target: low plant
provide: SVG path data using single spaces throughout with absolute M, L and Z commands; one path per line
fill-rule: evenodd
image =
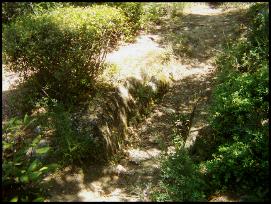
M 102 145 L 101 140 L 94 134 L 98 134 L 92 130 L 90 125 L 82 125 L 80 119 L 80 115 L 76 120 L 72 118 L 72 115 L 69 111 L 65 110 L 64 106 L 58 103 L 54 107 L 50 109 L 48 113 L 48 117 L 51 118 L 50 122 L 48 125 L 54 132 L 54 137 L 52 142 L 54 151 L 54 157 L 61 161 L 61 164 L 82 163 L 84 159 L 96 161 L 103 158 Z
M 204 180 L 199 168 L 198 165 L 194 164 L 192 160 L 189 155 L 188 151 L 182 147 L 177 149 L 176 153 L 164 159 L 162 166 L 162 170 L 161 175 L 162 179 L 159 185 L 159 189 L 151 196 L 157 201 L 172 201 L 177 202 L 190 201 L 204 201 L 206 200 L 204 192 L 205 188 L 206 188 Z
M 25 119 L 13 118 L 3 125 L 3 138 L 2 171 L 2 191 L 3 201 L 22 202 L 36 201 L 36 202 L 44 200 L 44 190 L 41 186 L 44 177 L 49 172 L 54 170 L 57 166 L 53 164 L 45 165 L 42 159 L 50 150 L 50 146 L 40 146 L 39 142 L 41 141 L 41 134 L 34 136 L 36 134 L 30 133 L 36 120 L 27 115 L 23 118 Z

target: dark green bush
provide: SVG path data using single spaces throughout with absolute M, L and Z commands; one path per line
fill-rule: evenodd
M 177 202 L 190 201 L 202 201 L 206 200 L 205 198 L 204 191 L 206 187 L 202 176 L 199 169 L 198 165 L 194 164 L 192 160 L 189 155 L 187 150 L 183 148 L 179 148 L 176 153 L 165 160 L 162 166 L 162 181 L 160 185 L 161 188 L 159 193 L 156 193 L 155 200 L 160 201 L 173 201 Z
M 218 59 L 217 63 L 220 71 L 219 79 L 219 83 L 213 95 L 214 101 L 212 108 L 213 115 L 211 118 L 211 124 L 215 132 L 216 136 L 220 141 L 220 145 L 217 152 L 211 160 L 205 162 L 208 178 L 212 187 L 216 189 L 230 189 L 240 193 L 244 193 L 252 196 L 256 200 L 260 201 L 267 200 L 269 195 L 269 175 L 268 152 L 269 147 L 268 142 L 269 138 L 268 133 L 269 91 L 268 87 L 269 81 L 268 75 L 269 61 L 268 63 L 269 55 L 268 49 L 269 41 L 268 37 L 269 29 L 269 14 L 268 7 L 256 4 L 251 8 L 249 13 L 252 19 L 249 32 L 246 39 L 231 45 L 225 51 Z
M 268 197 L 269 189 L 268 190 L 269 182 L 268 180 L 269 176 L 268 166 L 269 168 L 268 159 L 268 147 L 267 128 L 264 135 L 262 132 L 248 132 L 245 140 L 236 135 L 235 141 L 219 146 L 218 152 L 214 154 L 214 158 L 204 163 L 207 172 L 206 176 L 208 181 L 213 189 L 229 189 L 237 192 L 238 193 L 246 193 L 250 192 L 258 197 L 259 200 L 264 200 Z
M 49 111 L 48 115 L 52 120 L 52 121 L 49 127 L 54 130 L 54 137 L 53 141 L 54 157 L 61 161 L 61 164 L 79 163 L 83 161 L 83 159 L 91 160 L 96 161 L 102 159 L 102 145 L 98 139 L 99 138 L 95 138 L 94 131 L 93 132 L 89 123 L 87 127 L 83 126 L 79 126 L 72 118 L 72 114 L 67 111 L 65 111 L 64 107 L 60 104 L 55 104 L 53 108 Z M 83 118 L 78 118 L 82 123 Z
M 41 93 L 45 93 L 46 95 L 64 102 L 74 102 L 80 94 L 92 89 L 97 76 L 101 71 L 101 65 L 107 52 L 115 46 L 120 38 L 126 33 L 126 25 L 127 19 L 121 11 L 115 8 L 104 6 L 94 6 L 89 8 L 74 8 L 72 7 L 58 8 L 50 12 L 36 15 L 28 15 L 18 19 L 9 26 L 4 28 L 4 47 L 5 59 L 9 68 L 14 71 L 26 74 L 24 78 L 28 78 L 30 74 L 34 75 L 36 79 L 33 85 L 39 89 Z

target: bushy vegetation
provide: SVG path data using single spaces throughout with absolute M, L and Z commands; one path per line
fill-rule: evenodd
M 101 65 L 108 50 L 113 48 L 126 32 L 126 18 L 120 10 L 103 5 L 83 8 L 75 8 L 71 7 L 57 8 L 51 12 L 35 15 L 30 15 L 22 17 L 4 29 L 4 49 L 7 65 L 12 70 L 20 73 L 24 73 L 27 80 L 30 74 L 35 87 L 39 89 L 39 93 L 45 93 L 50 97 L 66 103 L 71 103 L 75 102 L 79 95 L 93 88 L 94 82 L 97 76 L 101 71 Z
M 201 174 L 198 166 L 192 160 L 187 150 L 183 148 L 178 148 L 175 154 L 165 158 L 164 157 L 165 161 L 162 166 L 162 179 L 160 185 L 160 189 L 153 195 L 156 201 L 185 201 L 189 202 L 200 201 L 206 201 L 204 191 L 203 191 L 206 187 L 203 179 L 203 175 Z
M 268 62 L 269 56 L 268 49 L 269 41 L 268 37 L 269 21 L 269 12 L 266 4 L 257 4 L 252 6 L 249 13 L 252 21 L 247 39 L 242 40 L 230 46 L 226 52 L 218 58 L 217 64 L 220 69 L 220 80 L 214 94 L 214 104 L 212 108 L 213 115 L 212 120 L 212 126 L 215 131 L 217 137 L 222 140 L 217 152 L 212 160 L 206 162 L 206 166 L 210 175 L 215 179 L 212 182 L 220 188 L 223 186 L 233 189 L 239 192 L 246 192 L 258 200 L 267 199 L 269 191 L 268 187 L 269 183 L 268 162 L 268 119 L 269 103 L 268 98 L 269 94 L 268 85 L 269 81 L 268 76 L 269 63 Z
M 225 46 L 225 51 L 217 58 L 217 64 L 220 71 L 218 79 L 218 84 L 213 95 L 213 103 L 211 109 L 212 115 L 210 119 L 216 142 L 217 149 L 211 159 L 195 163 L 196 167 L 187 174 L 187 170 L 179 168 L 185 166 L 186 162 L 181 163 L 179 158 L 190 160 L 184 150 L 177 151 L 175 155 L 164 162 L 162 173 L 163 178 L 161 187 L 166 193 L 155 196 L 157 200 L 183 201 L 189 200 L 191 201 L 195 200 L 200 201 L 205 195 L 209 196 L 216 192 L 234 191 L 237 195 L 245 195 L 242 200 L 257 201 L 267 201 L 269 198 L 269 164 L 268 159 L 269 145 L 269 130 L 268 125 L 269 97 L 268 82 L 269 54 L 268 50 L 269 40 L 269 12 L 267 4 L 255 4 L 249 9 L 248 16 L 252 21 L 246 38 Z M 191 179 L 191 172 L 195 172 L 203 179 Z M 201 185 L 197 185 L 200 181 L 204 181 Z M 184 197 L 186 194 L 190 195 L 188 198 Z M 190 188 L 192 192 L 186 191 Z M 192 162 L 187 166 L 192 166 Z M 182 185 L 178 184 L 179 180 Z
M 90 2 L 70 2 L 69 4 L 80 7 L 89 7 L 97 5 L 105 5 L 117 8 L 122 10 L 127 18 L 127 20 L 129 31 L 129 35 L 126 36 L 126 40 L 133 40 L 136 35 L 141 27 L 141 22 L 142 8 L 144 3 L 136 2 Z
M 130 32 L 131 36 L 135 36 L 141 27 L 141 21 L 140 21 L 142 13 L 143 5 L 142 3 L 136 2 L 120 2 L 122 3 L 117 2 L 115 3 L 106 3 L 107 5 L 114 6 L 114 7 L 122 9 L 122 10 L 127 17 L 128 18 L 129 28 L 131 29 Z
M 2 22 L 6 24 L 16 20 L 17 16 L 18 17 L 32 13 L 32 14 L 36 14 L 49 11 L 55 9 L 55 8 L 64 6 L 67 3 L 51 2 L 42 2 L 38 3 L 32 2 L 11 2 L 13 3 L 7 2 L 3 2 L 2 5 Z
M 2 170 L 2 191 L 3 201 L 23 202 L 26 201 L 42 201 L 45 199 L 41 196 L 45 193 L 41 187 L 42 180 L 46 174 L 58 167 L 54 164 L 47 164 L 43 161 L 47 156 L 50 149 L 49 145 L 45 143 L 42 139 L 44 135 L 42 131 L 37 131 L 35 128 L 36 119 L 25 115 L 24 119 L 13 118 L 3 125 L 3 135 Z
M 52 147 L 54 151 L 53 156 L 59 160 L 61 164 L 65 165 L 72 163 L 82 164 L 84 160 L 101 161 L 104 157 L 102 145 L 97 137 L 95 139 L 95 132 L 91 130 L 92 126 L 83 126 L 76 123 L 76 121 L 70 112 L 66 110 L 63 105 L 57 104 L 44 116 L 51 119 L 46 121 L 45 126 L 49 127 L 52 130 L 54 130 L 54 137 L 52 141 Z M 80 117 L 76 120 L 82 120 Z
M 166 3 L 159 3 L 155 2 L 157 3 L 146 3 L 143 5 L 142 12 L 141 24 L 144 25 L 145 29 L 149 29 L 156 24 L 160 24 L 164 21 L 168 21 L 168 22 L 176 17 L 181 16 L 183 12 L 183 8 L 185 7 L 186 3 L 182 2 Z

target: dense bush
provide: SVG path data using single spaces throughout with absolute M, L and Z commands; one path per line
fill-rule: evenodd
M 177 2 L 175 3 L 147 3 L 143 6 L 142 11 L 141 24 L 145 27 L 147 28 L 153 26 L 153 23 L 158 24 L 159 24 L 165 20 L 165 17 L 168 23 L 177 16 L 178 16 L 182 15 L 184 6 L 185 6 L 185 3 L 181 2 Z
M 213 114 L 212 121 L 212 126 L 217 136 L 223 144 L 220 145 L 217 152 L 212 160 L 206 162 L 207 174 L 213 178 L 212 185 L 218 188 L 234 189 L 239 192 L 245 192 L 254 196 L 254 199 L 263 200 L 267 199 L 269 191 L 268 187 L 269 183 L 268 162 L 268 116 L 269 108 L 268 71 L 269 65 L 268 60 L 269 56 L 268 49 L 269 41 L 268 36 L 268 32 L 269 25 L 268 20 L 269 16 L 268 7 L 257 4 L 251 7 L 249 14 L 254 14 L 248 35 L 246 39 L 231 45 L 226 50 L 218 59 L 217 63 L 220 71 L 219 83 L 214 93 L 214 103 L 212 107 Z
M 94 7 L 79 8 L 68 7 L 58 8 L 50 12 L 37 15 L 29 15 L 18 19 L 9 26 L 4 28 L 4 47 L 5 59 L 9 68 L 14 71 L 24 73 L 27 79 L 30 73 L 36 77 L 34 86 L 38 87 L 41 93 L 45 93 L 49 96 L 65 102 L 74 102 L 77 98 L 83 92 L 92 88 L 96 77 L 101 70 L 101 64 L 107 52 L 117 44 L 118 40 L 126 33 L 126 25 L 127 19 L 121 11 L 115 8 L 104 6 L 92 6 Z
M 193 163 L 193 162 L 189 155 L 187 150 L 183 148 L 179 148 L 177 152 L 165 160 L 162 166 L 162 181 L 160 184 L 161 188 L 159 193 L 155 196 L 155 200 L 160 201 L 173 201 L 177 202 L 190 201 L 190 202 L 197 201 L 202 201 L 206 200 L 204 194 L 205 184 L 202 176 L 197 165 Z
M 121 9 L 124 13 L 127 18 L 128 18 L 129 29 L 130 29 L 128 38 L 126 39 L 133 39 L 133 38 L 137 33 L 141 27 L 141 22 L 142 10 L 143 6 L 141 5 L 144 3 L 136 2 L 111 2 L 109 3 L 105 3 L 105 4 Z
M 31 13 L 37 14 L 40 13 L 65 5 L 67 3 L 49 2 L 42 2 L 38 3 L 32 2 L 3 2 L 2 5 L 2 22 L 5 23 L 9 23 L 12 21 L 16 20 L 17 17 Z

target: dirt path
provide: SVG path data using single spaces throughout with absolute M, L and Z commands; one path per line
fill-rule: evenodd
M 19 75 L 16 73 L 10 72 L 5 69 L 5 65 L 2 65 L 2 121 L 5 121 L 8 117 L 8 116 L 13 114 L 10 112 L 11 107 L 9 106 L 8 99 L 13 93 L 14 95 L 14 90 L 20 79 Z
M 162 26 L 158 26 L 151 35 L 142 34 L 134 44 L 126 45 L 109 55 L 108 61 L 118 64 L 119 70 L 115 80 L 123 80 L 129 73 L 140 78 L 143 70 L 156 63 L 158 58 L 166 50 L 164 45 L 170 45 L 172 49 L 173 59 L 166 63 L 165 74 L 172 74 L 174 83 L 161 102 L 143 122 L 136 127 L 129 127 L 129 138 L 134 139 L 125 150 L 126 154 L 116 160 L 117 162 L 107 166 L 98 166 L 68 167 L 61 172 L 46 178 L 50 185 L 48 201 L 149 201 L 149 191 L 157 184 L 160 170 L 159 159 L 161 155 L 172 151 L 171 137 L 176 115 L 188 115 L 190 128 L 187 134 L 186 147 L 192 147 L 197 137 L 203 137 L 206 133 L 208 125 L 206 121 L 208 114 L 207 110 L 214 81 L 215 73 L 214 56 L 221 49 L 221 45 L 227 38 L 237 36 L 242 18 L 241 12 L 232 12 L 228 13 L 218 9 L 211 8 L 205 4 L 196 4 L 184 13 L 186 14 L 178 20 L 174 20 Z

